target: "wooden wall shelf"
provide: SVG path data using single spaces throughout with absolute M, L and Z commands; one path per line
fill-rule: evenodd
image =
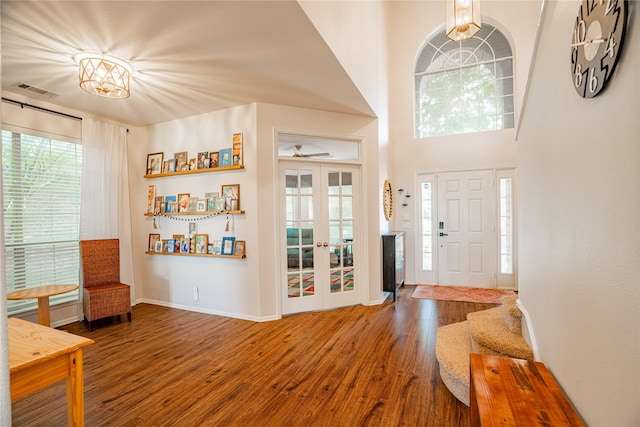
M 228 215 L 245 214 L 245 210 L 230 210 L 228 211 L 216 211 L 188 212 L 168 213 L 156 214 L 150 213 L 146 213 L 143 215 L 149 217 L 158 216 L 160 217 L 165 216 L 169 217 L 176 216 L 191 216 L 222 215 Z
M 190 253 L 168 252 L 157 252 L 147 251 L 144 253 L 151 255 L 181 256 L 202 257 L 218 258 L 237 259 L 242 259 L 246 258 L 246 255 L 238 256 L 240 255 L 226 255 L 212 254 Z
M 149 179 L 161 178 L 166 177 L 177 176 L 198 174 L 205 173 L 218 172 L 238 170 L 244 169 L 244 165 L 234 165 L 230 166 L 222 166 L 213 168 L 199 169 L 192 170 L 186 171 L 181 171 L 165 173 L 157 174 L 148 174 L 144 175 L 144 178 Z

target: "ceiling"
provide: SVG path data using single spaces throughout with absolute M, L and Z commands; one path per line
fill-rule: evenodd
M 296 1 L 2 1 L 1 25 L 2 95 L 10 98 L 11 92 L 43 100 L 64 107 L 135 126 L 142 126 L 257 102 L 372 116 L 373 111 Z M 86 93 L 79 87 L 77 61 L 78 54 L 96 52 L 117 57 L 128 62 L 134 70 L 131 83 L 131 96 L 126 99 L 108 99 Z M 17 83 L 25 83 L 60 95 L 53 97 L 35 94 L 17 87 Z

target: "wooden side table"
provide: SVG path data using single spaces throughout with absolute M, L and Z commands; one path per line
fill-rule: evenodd
M 484 426 L 516 426 L 521 427 L 536 426 L 556 426 L 577 427 L 585 425 L 550 372 L 543 363 L 511 358 L 486 355 L 472 353 L 470 372 L 470 423 L 471 427 Z
M 7 299 L 9 300 L 38 299 L 38 315 L 40 324 L 46 326 L 50 326 L 50 316 L 49 297 L 55 295 L 66 293 L 79 288 L 78 284 L 57 284 L 55 285 L 49 285 L 19 290 L 7 294 Z
M 66 383 L 66 389 L 68 420 L 69 426 L 84 426 L 83 358 L 82 348 L 93 343 L 93 340 L 16 318 L 8 318 L 8 339 L 11 401 L 16 400 L 64 379 Z

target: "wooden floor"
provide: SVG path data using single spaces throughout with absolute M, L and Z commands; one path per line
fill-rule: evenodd
M 467 313 L 490 308 L 495 305 L 411 299 L 414 287 L 400 289 L 398 301 L 371 307 L 360 306 L 288 316 L 278 321 L 257 323 L 144 304 L 134 306 L 132 323 L 114 321 L 91 332 L 80 322 L 60 328 L 95 340 L 95 344 L 85 348 L 85 423 L 89 426 L 468 426 L 470 409 L 453 397 L 440 380 L 435 353 L 436 329 L 442 325 L 464 320 Z M 13 426 L 67 426 L 64 382 L 12 403 Z

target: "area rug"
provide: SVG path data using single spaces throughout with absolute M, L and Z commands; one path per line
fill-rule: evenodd
M 511 290 L 502 290 L 496 289 L 449 286 L 423 285 L 418 285 L 411 297 L 418 299 L 426 299 L 469 302 L 483 303 L 500 304 L 502 296 L 513 295 L 516 293 Z

